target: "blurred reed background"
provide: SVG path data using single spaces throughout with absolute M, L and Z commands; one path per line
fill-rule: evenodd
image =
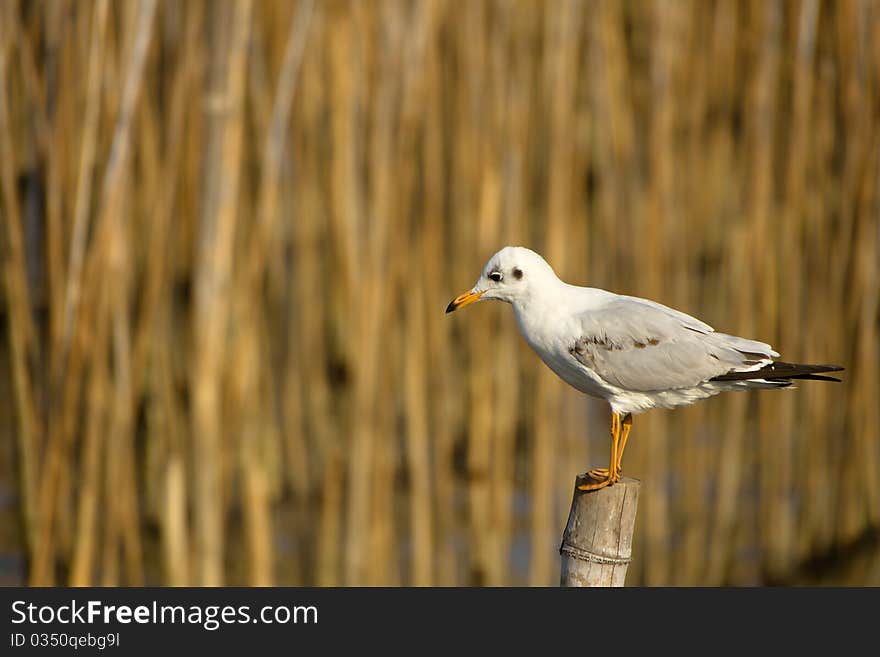
M 637 416 L 625 472 L 644 481 L 629 584 L 880 583 L 880 417 L 878 276 L 880 231 L 880 1 L 810 1 L 277 1 L 6 1 L 0 3 L 0 198 L 3 281 L 0 364 L 0 571 L 6 584 L 556 584 L 560 538 L 576 473 L 608 462 L 608 407 L 568 389 L 528 351 L 506 306 L 486 304 L 444 317 L 447 301 L 472 285 L 488 256 L 505 244 L 526 244 L 543 253 L 564 280 L 652 298 L 697 315 L 720 329 L 772 342 L 788 360 L 845 364 L 843 385 L 804 384 L 797 391 L 728 395 L 692 407 Z

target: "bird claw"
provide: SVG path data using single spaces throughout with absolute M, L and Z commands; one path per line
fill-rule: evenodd
M 583 491 L 594 491 L 616 483 L 620 478 L 620 470 L 612 474 L 609 469 L 603 468 L 595 468 L 587 472 L 587 476 L 595 482 L 593 483 L 585 483 L 577 485 L 577 489 Z
M 610 472 L 608 468 L 595 468 L 588 471 L 587 474 L 590 478 L 597 481 L 601 481 L 608 478 Z M 622 474 L 622 468 L 618 468 L 618 475 Z
M 581 491 L 593 491 L 598 490 L 605 487 L 613 484 L 614 482 L 609 476 L 603 480 L 594 483 L 584 484 L 577 485 L 577 489 Z

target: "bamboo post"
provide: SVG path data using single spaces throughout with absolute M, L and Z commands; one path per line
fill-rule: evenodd
M 641 481 L 624 477 L 617 484 L 589 492 L 579 490 L 576 486 L 591 480 L 585 475 L 579 475 L 576 480 L 570 512 L 560 549 L 561 559 L 560 586 L 623 587 L 632 551 L 632 541 Z

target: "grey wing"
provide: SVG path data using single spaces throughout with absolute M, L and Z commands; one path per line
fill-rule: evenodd
M 601 309 L 584 312 L 578 318 L 580 336 L 571 351 L 573 357 L 608 383 L 628 391 L 646 392 L 694 387 L 717 376 L 731 372 L 759 369 L 779 355 L 767 344 L 716 332 L 700 321 L 661 305 L 631 297 L 620 297 Z

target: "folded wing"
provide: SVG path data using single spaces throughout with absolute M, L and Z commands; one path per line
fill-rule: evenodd
M 570 351 L 573 357 L 608 383 L 628 391 L 645 392 L 690 388 L 731 373 L 755 372 L 772 364 L 778 353 L 765 343 L 716 332 L 703 322 L 662 305 L 633 297 L 620 296 L 597 310 L 586 311 L 578 317 L 580 336 Z

